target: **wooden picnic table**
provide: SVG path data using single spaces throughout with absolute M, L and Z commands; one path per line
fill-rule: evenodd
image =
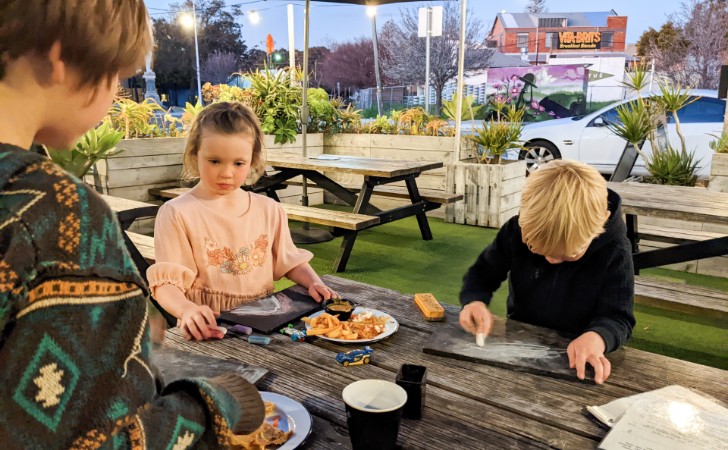
M 117 216 L 123 230 L 127 230 L 136 219 L 144 217 L 155 217 L 160 205 L 153 204 L 127 199 L 101 194 L 102 197 Z
M 622 199 L 622 209 L 626 216 L 628 236 L 632 244 L 634 264 L 636 273 L 641 269 L 724 255 L 728 255 L 728 236 L 719 235 L 699 242 L 686 243 L 666 248 L 639 253 L 639 237 L 638 216 L 648 216 L 697 222 L 728 225 L 728 193 L 710 191 L 704 188 L 697 188 L 639 183 L 623 183 L 608 183 L 608 187 L 618 193 Z
M 319 155 L 308 157 L 293 153 L 278 153 L 267 157 L 266 163 L 278 172 L 263 178 L 255 185 L 256 189 L 268 192 L 269 196 L 278 199 L 275 191 L 269 188 L 279 185 L 295 177 L 302 176 L 334 195 L 352 207 L 355 214 L 365 214 L 378 217 L 379 221 L 368 226 L 370 228 L 408 217 L 416 216 L 423 240 L 431 240 L 432 236 L 426 212 L 440 207 L 441 203 L 428 200 L 420 194 L 416 180 L 422 172 L 443 167 L 443 162 L 409 161 L 339 155 Z M 382 211 L 369 203 L 375 187 L 405 181 L 407 191 L 406 195 L 411 204 Z M 344 271 L 357 236 L 360 229 L 342 231 L 343 239 L 339 254 L 334 264 L 334 271 L 339 272 Z M 355 192 L 330 178 L 323 172 L 361 175 L 365 178 L 359 191 Z
M 197 342 L 186 341 L 176 329 L 168 330 L 164 345 L 177 349 L 222 358 L 230 358 L 269 369 L 271 373 L 258 384 L 260 389 L 284 395 L 302 403 L 313 416 L 313 430 L 305 449 L 351 449 L 347 432 L 345 408 L 341 396 L 342 389 L 353 381 L 370 378 L 394 381 L 397 372 L 404 362 L 427 366 L 426 406 L 422 420 L 403 419 L 399 439 L 403 449 L 500 449 L 561 448 L 594 449 L 607 432 L 584 414 L 584 406 L 602 404 L 618 398 L 675 384 L 696 389 L 724 402 L 728 401 L 726 386 L 728 371 L 713 368 L 629 348 L 623 348 L 611 354 L 612 376 L 602 386 L 571 380 L 560 379 L 422 353 L 423 343 L 442 323 L 424 321 L 413 302 L 413 296 L 383 288 L 328 275 L 323 277 L 328 286 L 361 305 L 375 308 L 390 314 L 400 322 L 400 329 L 387 339 L 371 345 L 374 350 L 370 365 L 342 367 L 333 360 L 337 352 L 358 348 L 320 340 L 309 343 L 294 343 L 287 335 L 271 334 L 272 344 L 265 346 L 252 345 L 238 339 Z M 444 304 L 448 322 L 456 322 L 460 307 Z

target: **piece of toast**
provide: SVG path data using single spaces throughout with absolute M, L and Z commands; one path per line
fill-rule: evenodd
M 441 321 L 445 319 L 445 312 L 442 306 L 431 293 L 417 293 L 414 297 L 414 302 L 426 320 L 431 321 Z

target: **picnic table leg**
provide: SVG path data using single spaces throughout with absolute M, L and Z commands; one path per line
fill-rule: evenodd
M 423 240 L 431 240 L 433 239 L 427 216 L 424 210 L 420 213 L 416 214 L 416 216 Z M 413 204 L 421 202 L 422 200 L 417 187 L 415 177 L 405 179 L 411 201 Z
M 352 250 L 358 233 L 357 231 L 353 231 L 344 235 L 340 249 L 339 254 L 334 262 L 333 267 L 333 271 L 337 273 L 344 272 L 350 255 Z
M 637 215 L 631 214 L 626 214 L 627 236 L 630 242 L 633 258 L 634 262 L 635 257 L 639 252 L 638 220 Z M 635 275 L 639 275 L 639 268 L 635 264 L 634 271 Z

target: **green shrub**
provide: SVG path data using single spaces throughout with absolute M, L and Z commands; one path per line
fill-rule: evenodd
M 653 151 L 653 153 L 646 163 L 646 167 L 650 173 L 650 177 L 646 177 L 645 181 L 656 184 L 684 186 L 695 186 L 697 179 L 696 173 L 698 169 L 700 161 L 695 161 L 695 153 L 675 149 L 671 146 L 669 146 L 663 150 Z

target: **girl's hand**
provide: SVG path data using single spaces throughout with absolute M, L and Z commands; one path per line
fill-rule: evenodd
M 339 295 L 334 291 L 321 282 L 314 282 L 308 287 L 308 292 L 311 297 L 318 302 L 332 298 L 339 298 Z
M 493 324 L 493 315 L 488 309 L 484 302 L 478 301 L 474 301 L 464 306 L 460 313 L 459 318 L 460 324 L 465 331 L 474 334 L 483 333 L 487 336 L 490 332 Z
M 585 377 L 585 370 L 587 361 L 592 366 L 595 372 L 595 383 L 600 384 L 605 383 L 611 372 L 611 364 L 604 355 L 605 347 L 605 343 L 602 337 L 597 333 L 593 331 L 588 331 L 572 341 L 567 348 L 567 352 L 569 360 L 570 368 L 576 368 L 577 376 L 582 381 Z
M 180 320 L 180 327 L 184 334 L 186 339 L 202 340 L 211 339 L 223 339 L 224 333 L 217 328 L 215 317 L 220 315 L 213 311 L 207 306 L 193 304 L 184 311 Z

